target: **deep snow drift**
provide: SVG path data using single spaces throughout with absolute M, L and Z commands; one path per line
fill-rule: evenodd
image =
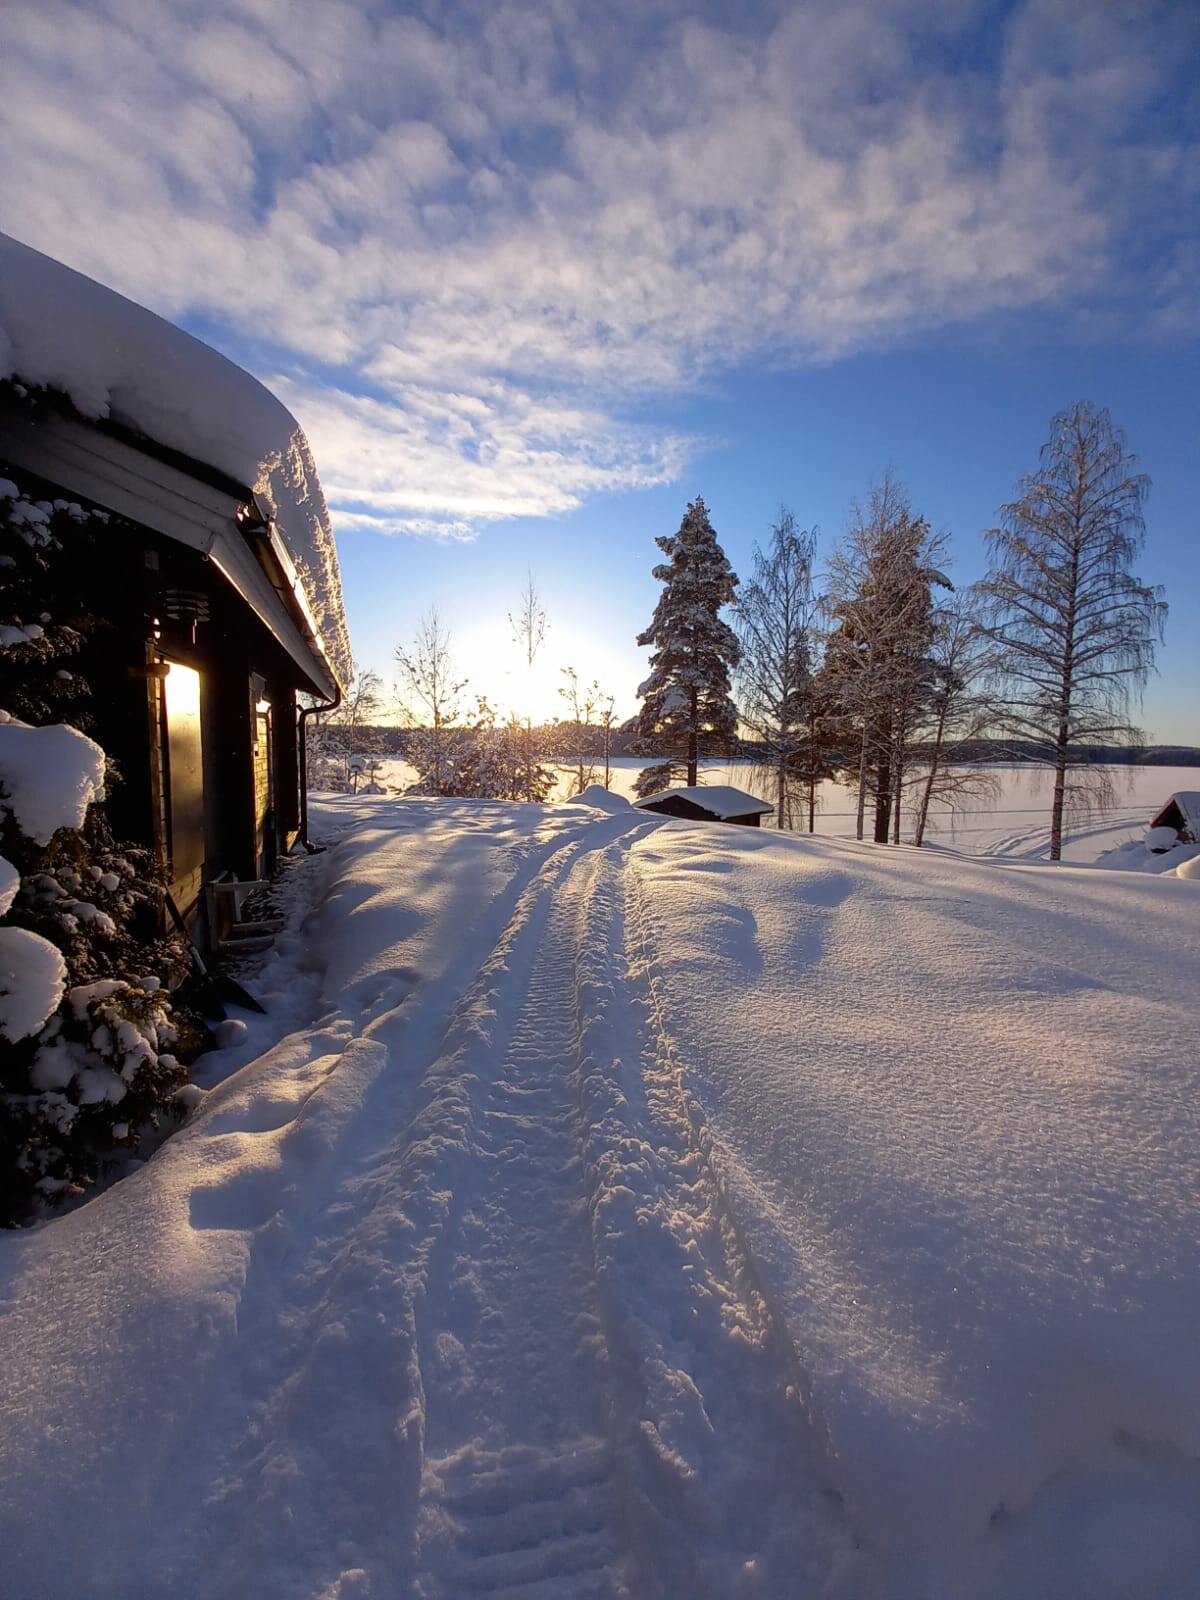
M 289 873 L 294 926 L 262 980 L 285 1004 L 207 1066 L 213 1076 L 292 1029 L 210 1092 L 191 1123 L 138 1172 L 78 1212 L 0 1243 L 0 1539 L 9 1591 L 24 1596 L 583 1596 L 852 1596 L 911 1600 L 1200 1596 L 1200 1242 L 1194 1217 L 1200 1166 L 1200 885 L 1175 878 L 986 861 L 646 817 L 632 809 L 357 799 L 322 809 L 340 845 Z

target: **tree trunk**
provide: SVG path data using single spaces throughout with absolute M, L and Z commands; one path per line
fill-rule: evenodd
M 1065 717 L 1060 722 L 1058 734 L 1055 744 L 1055 775 L 1051 816 L 1050 859 L 1056 862 L 1061 859 L 1063 820 L 1065 805 L 1065 777 L 1067 762 L 1067 744 L 1068 726 Z
M 864 719 L 864 723 L 860 751 L 859 776 L 858 784 L 856 837 L 860 842 L 864 836 L 864 823 L 867 781 L 867 749 L 868 737 L 867 726 Z
M 940 757 L 944 741 L 947 701 L 943 698 L 939 711 L 933 750 L 930 757 L 930 764 L 917 814 L 914 838 L 914 844 L 918 847 L 922 846 L 932 792 L 940 765 Z
M 809 770 L 810 774 L 808 782 L 808 831 L 811 835 L 815 830 L 815 798 L 817 759 L 817 718 L 811 715 L 809 723 Z
M 889 838 L 891 811 L 891 766 L 887 757 L 882 757 L 878 768 L 875 792 L 874 842 L 887 844 Z

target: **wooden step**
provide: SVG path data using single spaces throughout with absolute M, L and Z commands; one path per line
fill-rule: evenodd
M 218 953 L 223 956 L 254 954 L 269 950 L 273 947 L 274 936 L 270 934 L 254 937 L 225 938 L 218 941 Z

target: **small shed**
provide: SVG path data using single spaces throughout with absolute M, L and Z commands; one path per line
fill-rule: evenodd
M 1172 795 L 1166 804 L 1149 822 L 1148 837 L 1153 837 L 1155 829 L 1173 830 L 1176 836 L 1174 843 L 1200 843 L 1200 792 L 1182 791 Z M 1162 850 L 1173 847 L 1170 843 L 1163 843 Z M 1160 854 L 1156 846 L 1152 844 L 1150 848 Z
M 745 792 L 729 786 L 689 786 L 662 790 L 635 802 L 638 809 L 690 820 L 715 821 L 758 827 L 762 816 L 772 814 L 773 806 Z

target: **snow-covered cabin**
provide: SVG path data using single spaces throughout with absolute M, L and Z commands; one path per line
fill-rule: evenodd
M 771 814 L 774 809 L 770 804 L 731 786 L 687 786 L 665 789 L 634 802 L 639 809 L 691 820 L 716 821 L 759 827 L 762 816 Z
M 1172 795 L 1166 804 L 1150 821 L 1147 838 L 1154 838 L 1157 830 L 1174 830 L 1175 839 L 1169 839 L 1165 831 L 1161 836 L 1163 844 L 1152 843 L 1150 848 L 1157 853 L 1170 848 L 1179 843 L 1200 843 L 1200 792 L 1182 791 Z
M 0 470 L 33 497 L 66 498 L 107 513 L 112 547 L 96 577 L 95 609 L 111 624 L 103 646 L 80 664 L 92 685 L 100 740 L 123 777 L 106 805 L 117 836 L 153 846 L 164 863 L 175 899 L 203 938 L 204 886 L 220 880 L 260 880 L 303 830 L 302 695 L 325 705 L 337 700 L 351 665 L 338 564 L 326 507 L 305 437 L 285 407 L 252 377 L 205 344 L 124 297 L 0 234 Z

